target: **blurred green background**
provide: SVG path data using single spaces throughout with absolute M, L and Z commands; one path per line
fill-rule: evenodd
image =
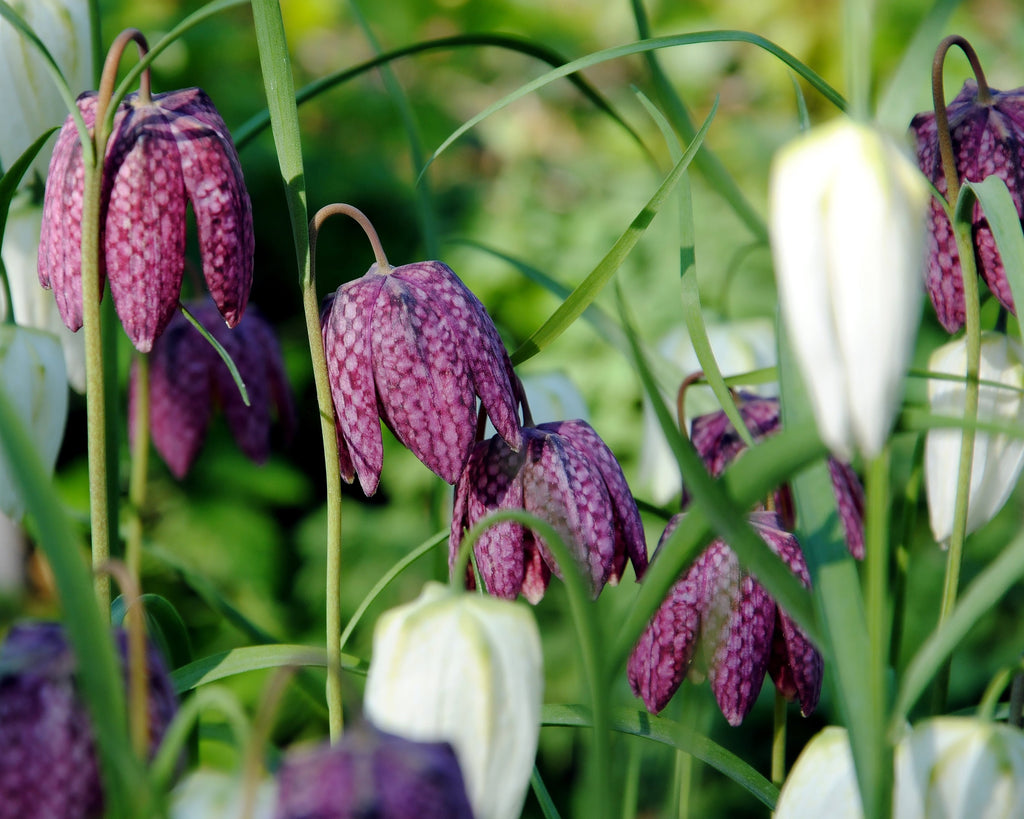
M 419 181 L 402 106 L 406 103 L 427 156 L 462 122 L 548 68 L 537 59 L 495 46 L 464 46 L 403 58 L 391 66 L 407 102 L 396 101 L 378 70 L 363 73 L 300 107 L 309 211 L 339 200 L 358 206 L 373 220 L 393 265 L 439 254 L 486 304 L 512 351 L 558 306 L 559 299 L 501 253 L 571 289 L 593 269 L 653 193 L 670 166 L 667 149 L 636 90 L 659 102 L 648 64 L 641 55 L 604 63 L 584 75 L 641 136 L 650 153 L 564 79 L 486 119 L 438 158 Z M 148 508 L 145 588 L 165 595 L 178 607 L 191 630 L 195 657 L 243 644 L 250 638 L 234 626 L 174 566 L 197 574 L 252 622 L 283 641 L 320 644 L 323 633 L 324 522 L 323 459 L 288 216 L 269 130 L 244 146 L 240 154 L 254 209 L 257 244 L 253 301 L 278 330 L 299 412 L 299 430 L 291 442 L 277 437 L 270 463 L 255 469 L 238 452 L 222 419 L 218 419 L 192 472 L 179 484 L 154 457 Z M 800 128 L 792 75 L 777 59 L 747 43 L 720 43 L 661 50 L 656 57 L 699 125 L 717 97 L 720 108 L 706 140 L 757 214 L 765 213 L 767 171 L 773 151 Z M 382 51 L 457 34 L 498 33 L 518 36 L 572 59 L 638 38 L 629 1 L 400 0 L 359 6 Z M 417 545 L 447 527 L 452 491 L 385 433 L 386 451 L 380 490 L 372 499 L 347 486 L 343 515 L 344 614 L 350 615 L 379 576 Z M 920 0 L 878 3 L 874 52 L 875 92 L 895 124 L 930 106 L 929 51 L 945 33 L 959 32 L 974 42 L 994 88 L 1016 87 L 1023 79 L 1024 18 L 1012 0 L 935 4 L 952 10 L 919 62 L 893 93 L 890 82 L 915 31 L 934 4 Z M 643 455 L 645 429 L 640 382 L 620 349 L 591 323 L 583 320 L 520 370 L 523 375 L 558 373 L 580 392 L 592 425 L 618 455 L 636 495 L 673 511 L 678 500 L 656 499 L 660 478 Z M 840 4 L 793 0 L 648 3 L 653 35 L 716 29 L 746 29 L 778 43 L 843 92 Z M 774 288 L 768 250 L 700 174 L 692 174 L 698 276 L 708 320 L 775 319 Z M 176 42 L 153 66 L 154 92 L 196 85 L 208 92 L 233 130 L 266 108 L 250 14 L 242 7 L 213 17 Z M 617 275 L 649 350 L 681 327 L 677 220 L 669 207 L 655 221 Z M 282 4 L 297 87 L 370 59 L 376 53 L 350 4 L 339 0 L 285 0 Z M 1020 596 L 994 612 L 953 665 L 953 707 L 970 706 L 996 669 L 1015 660 L 1024 644 Z M 771 686 L 741 729 L 727 728 L 705 686 L 685 685 L 667 712 L 701 729 L 767 774 L 771 731 Z M 544 633 L 548 702 L 577 702 L 583 686 L 565 596 L 557 581 L 535 611 Z M 676 758 L 664 748 L 621 737 L 614 748 L 624 789 L 629 761 L 640 764 L 639 815 L 668 815 Z M 319 296 L 364 273 L 373 256 L 357 226 L 332 219 L 317 245 Z M 104 44 L 125 27 L 136 27 L 154 42 L 202 3 L 165 0 L 102 2 Z M 944 557 L 928 536 L 921 509 L 921 541 L 912 551 L 911 593 L 917 615 L 908 620 L 905 644 L 913 648 L 931 627 Z M 571 794 L 581 743 L 576 732 L 553 728 L 542 731 L 540 768 L 564 815 L 572 815 Z M 754 799 L 710 769 L 695 766 L 691 815 L 763 816 L 766 812 Z M 415 597 L 426 579 L 446 576 L 446 554 L 421 559 L 373 604 L 345 651 L 368 658 L 373 621 L 380 610 Z M 84 401 L 76 397 L 58 470 L 67 501 L 86 514 Z M 287 701 L 275 734 L 281 744 L 324 734 L 323 712 L 297 692 Z M 966 581 L 1021 520 L 1017 498 L 992 525 L 970 540 Z M 823 724 L 837 720 L 827 678 L 819 712 L 804 721 L 791 709 L 790 756 Z M 609 630 L 635 593 L 631 574 L 598 603 Z M 830 118 L 835 108 L 801 82 L 812 123 Z M 231 683 L 249 704 L 258 702 L 265 675 L 252 673 Z M 947 63 L 947 95 L 951 98 L 967 75 L 967 62 L 954 52 Z M 659 378 L 671 390 L 684 373 L 682 364 L 656 356 Z M 226 764 L 232 756 L 210 726 L 203 758 Z M 928 307 L 917 361 L 942 338 Z M 651 552 L 664 522 L 654 513 L 644 515 Z M 357 711 L 361 678 L 349 676 L 346 704 Z M 622 674 L 616 684 L 615 703 L 636 705 Z M 39 580 L 31 604 L 41 612 L 53 606 Z M 617 311 L 610 290 L 597 301 L 610 317 Z M 912 443 L 905 435 L 897 451 L 908 456 Z M 531 795 L 526 815 L 540 815 Z

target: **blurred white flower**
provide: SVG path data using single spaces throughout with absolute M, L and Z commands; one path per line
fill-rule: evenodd
M 37 330 L 6 324 L 0 326 L 0 382 L 15 410 L 28 431 L 45 467 L 52 472 L 64 434 L 68 407 L 67 382 L 59 343 L 53 335 Z M 0 513 L 19 522 L 25 510 L 24 500 L 12 477 L 10 465 L 5 456 L 0 453 Z
M 898 746 L 896 756 L 894 819 L 1005 819 L 1024 816 L 1024 733 L 1008 726 L 973 718 L 938 717 L 921 723 Z
M 777 819 L 862 819 L 863 812 L 848 735 L 845 728 L 830 725 L 814 736 L 803 749 L 782 787 L 773 817 Z
M 968 503 L 967 534 L 975 531 L 993 518 L 1011 495 L 1024 464 L 1024 440 L 1007 434 L 976 431 Z M 1010 390 L 982 384 L 979 389 L 978 419 L 1020 426 L 1024 420 L 1024 348 L 1001 333 L 985 332 L 981 339 L 980 379 L 1005 384 Z M 944 543 L 952 533 L 962 435 L 960 428 L 931 429 L 926 436 L 925 473 L 930 522 L 935 539 Z M 931 413 L 943 416 L 963 417 L 966 388 L 965 382 L 931 379 L 928 392 Z M 930 358 L 929 371 L 962 377 L 966 375 L 966 341 L 962 338 L 950 342 L 937 349 Z
M 931 191 L 921 172 L 896 143 L 869 126 L 843 119 L 807 132 L 780 150 L 773 161 L 770 184 L 770 231 L 782 319 L 807 391 L 822 440 L 840 460 L 849 461 L 856 451 L 868 459 L 878 454 L 887 440 L 902 397 L 904 380 L 920 318 L 927 209 Z
M 751 318 L 733 321 L 707 321 L 706 326 L 711 346 L 720 369 L 725 377 L 737 375 L 772 366 L 776 364 L 776 346 L 773 322 L 767 318 Z M 649 401 L 645 398 L 643 407 L 644 433 L 639 472 L 641 482 L 655 503 L 665 504 L 680 493 L 682 485 L 678 466 Z M 665 360 L 676 367 L 673 377 L 678 383 L 701 368 L 686 329 L 681 328 L 667 335 L 658 346 L 658 351 Z M 720 407 L 709 386 L 692 386 L 687 389 L 685 399 L 685 413 L 687 424 L 695 416 L 717 411 Z M 743 387 L 747 391 L 766 396 L 773 395 L 778 391 L 774 384 Z M 663 396 L 668 405 L 675 407 L 675 396 Z
M 63 351 L 68 381 L 75 390 L 81 393 L 85 391 L 85 367 L 84 334 L 71 332 L 62 322 L 53 294 L 40 286 L 37 268 L 38 250 L 42 215 L 42 208 L 38 206 L 11 207 L 2 246 L 2 260 L 7 273 L 15 322 L 20 325 L 47 331 L 59 338 Z M 1 316 L 6 317 L 9 307 L 4 300 Z
M 243 816 L 245 796 L 243 789 L 247 784 L 238 776 L 224 772 L 206 769 L 199 769 L 188 774 L 176 785 L 171 794 L 170 819 L 271 819 L 274 815 L 276 799 L 276 787 L 273 779 L 265 779 L 256 784 L 256 792 L 252 796 L 251 811 Z
M 534 764 L 539 731 L 543 683 L 541 645 L 536 623 L 528 606 L 487 596 L 454 591 L 437 583 L 428 583 L 417 600 L 384 613 L 376 625 L 370 666 L 366 683 L 364 708 L 367 718 L 381 729 L 417 741 L 449 741 L 457 755 L 476 819 L 513 819 L 520 815 Z
M 0 113 L 0 165 L 6 169 L 48 128 L 62 125 L 68 111 L 39 53 L 10 23 L 0 17 Z M 50 52 L 75 96 L 89 87 L 92 81 L 91 34 L 87 0 L 7 0 L 13 9 L 27 22 Z M 31 166 L 41 177 L 45 177 L 50 154 L 44 148 Z

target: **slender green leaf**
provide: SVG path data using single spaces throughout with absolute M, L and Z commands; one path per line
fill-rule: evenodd
M 179 302 L 179 307 L 185 317 L 218 354 L 227 367 L 246 407 L 251 406 L 246 386 L 232 358 L 217 340 L 192 314 L 183 303 Z
M 581 315 L 611 278 L 639 240 L 675 186 L 680 180 L 707 133 L 717 107 L 716 103 L 693 141 L 651 198 L 597 266 L 573 291 L 555 311 L 511 356 L 512 364 L 520 364 L 538 353 L 559 336 Z
M 303 87 L 295 96 L 296 103 L 301 104 L 349 80 L 401 58 L 434 50 L 454 49 L 464 47 L 493 46 L 507 49 L 531 56 L 554 66 L 560 66 L 566 63 L 565 58 L 556 52 L 527 39 L 510 35 L 489 33 L 457 35 L 420 42 L 388 52 L 355 66 L 332 73 Z M 612 105 L 591 85 L 584 78 L 571 75 L 566 78 L 597 108 L 605 113 L 625 129 L 645 152 L 649 153 L 640 136 L 616 111 Z M 243 124 L 234 134 L 236 146 L 240 149 L 263 131 L 270 123 L 270 111 L 262 111 Z
M 980 182 L 963 182 L 956 208 L 957 219 L 965 218 L 970 222 L 975 197 L 981 206 L 997 245 L 1005 273 L 1015 304 L 1024 304 L 1024 235 L 1016 208 L 1004 181 L 993 174 Z M 1018 325 L 1024 341 L 1024 321 Z
M 632 55 L 670 47 L 721 42 L 741 42 L 758 46 L 779 59 L 807 81 L 838 107 L 842 108 L 846 106 L 840 94 L 811 69 L 788 52 L 763 37 L 749 32 L 733 30 L 716 30 L 647 39 L 602 50 L 570 62 L 544 74 L 507 95 L 468 120 L 453 132 L 434 152 L 428 165 L 435 160 L 454 142 L 486 118 L 525 96 L 559 79 L 595 65 Z
M 908 665 L 901 682 L 892 719 L 892 729 L 896 730 L 904 722 L 913 706 L 930 683 L 937 671 L 974 626 L 1024 575 L 1024 535 L 1018 535 L 972 582 L 947 620 L 925 640 Z
M 560 819 L 559 813 L 544 783 L 536 766 L 534 766 L 530 781 L 532 790 L 538 802 L 545 819 Z
M 282 667 L 327 667 L 327 658 L 324 650 L 303 645 L 289 644 L 267 644 L 236 648 L 202 658 L 173 671 L 171 677 L 176 691 L 180 694 L 203 685 L 232 676 L 251 671 Z M 342 668 L 364 676 L 369 665 L 365 661 L 352 655 L 342 654 Z
M 746 762 L 709 738 L 678 723 L 631 708 L 618 707 L 611 710 L 611 726 L 614 731 L 648 739 L 690 754 L 711 766 L 744 788 L 770 809 L 774 809 L 779 790 Z M 579 705 L 547 704 L 542 707 L 541 720 L 543 726 L 581 727 L 590 725 L 589 710 Z

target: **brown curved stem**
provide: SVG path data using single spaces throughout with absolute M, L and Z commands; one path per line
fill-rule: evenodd
M 686 424 L 685 407 L 685 395 L 690 386 L 704 379 L 704 375 L 703 371 L 696 371 L 685 378 L 678 389 L 676 399 L 676 405 L 677 421 L 680 433 L 685 438 L 689 438 Z
M 372 247 L 379 272 L 385 273 L 393 268 L 388 261 L 377 233 L 370 220 L 363 212 L 351 205 L 343 203 L 336 203 L 326 206 L 317 211 L 309 226 L 310 248 L 311 256 L 315 254 L 317 236 L 324 222 L 333 215 L 346 215 L 356 221 L 364 231 Z
M 135 42 L 138 48 L 140 59 L 148 53 L 148 44 L 143 34 L 138 29 L 130 28 L 124 30 L 116 37 L 109 50 L 104 62 L 97 97 L 96 122 L 103 123 L 113 94 L 119 65 L 124 52 L 130 42 Z M 150 70 L 147 66 L 140 79 L 139 94 L 142 101 L 149 103 L 151 95 Z

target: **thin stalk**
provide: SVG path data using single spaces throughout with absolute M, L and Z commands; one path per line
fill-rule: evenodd
M 845 77 L 850 108 L 849 113 L 855 118 L 865 122 L 869 117 L 871 79 L 870 75 L 872 43 L 872 17 L 874 3 L 870 0 L 846 0 L 843 4 L 843 36 Z
M 912 468 L 910 475 L 905 484 L 900 524 L 896 530 L 897 538 L 894 544 L 893 578 L 892 585 L 892 629 L 890 641 L 890 664 L 894 669 L 899 667 L 906 613 L 906 593 L 910 556 L 909 545 L 915 523 L 921 488 L 923 483 L 923 454 L 925 437 L 919 434 L 911 458 Z
M 134 415 L 132 421 L 131 469 L 129 477 L 129 501 L 131 513 L 127 526 L 125 561 L 129 573 L 137 580 L 140 576 L 142 536 L 143 532 L 142 510 L 146 502 L 149 453 L 150 425 L 150 360 L 147 354 L 136 352 L 134 359 L 134 390 L 133 401 Z
M 962 433 L 956 498 L 938 621 L 940 626 L 949 618 L 956 603 L 966 532 L 969 497 L 975 440 L 974 422 L 978 411 L 981 333 L 980 302 L 975 256 L 970 220 L 957 218 L 953 211 L 959 199 L 960 186 L 942 84 L 942 74 L 945 55 L 952 45 L 959 45 L 969 57 L 978 78 L 980 99 L 983 89 L 987 99 L 988 89 L 975 52 L 963 38 L 953 36 L 945 39 L 938 47 L 933 64 L 932 86 L 938 138 L 947 191 L 948 210 L 957 246 L 962 274 L 965 314 L 966 372 L 964 419 L 967 423 Z M 951 657 L 943 665 L 936 676 L 932 704 L 934 714 L 946 710 L 951 662 Z
M 688 819 L 690 813 L 689 808 L 693 782 L 693 755 L 678 749 L 675 754 L 674 789 L 677 801 L 676 810 L 676 819 Z
M 870 651 L 867 677 L 873 722 L 872 731 L 877 758 L 872 787 L 862 794 L 868 817 L 887 817 L 891 811 L 893 780 L 893 753 L 886 731 L 889 719 L 888 669 L 890 625 L 889 598 L 889 524 L 890 452 L 886 449 L 868 462 L 866 478 L 865 573 L 865 609 Z
M 780 788 L 786 777 L 786 762 L 785 758 L 786 750 L 788 702 L 776 687 L 774 695 L 773 722 L 773 734 L 771 758 L 771 782 Z

